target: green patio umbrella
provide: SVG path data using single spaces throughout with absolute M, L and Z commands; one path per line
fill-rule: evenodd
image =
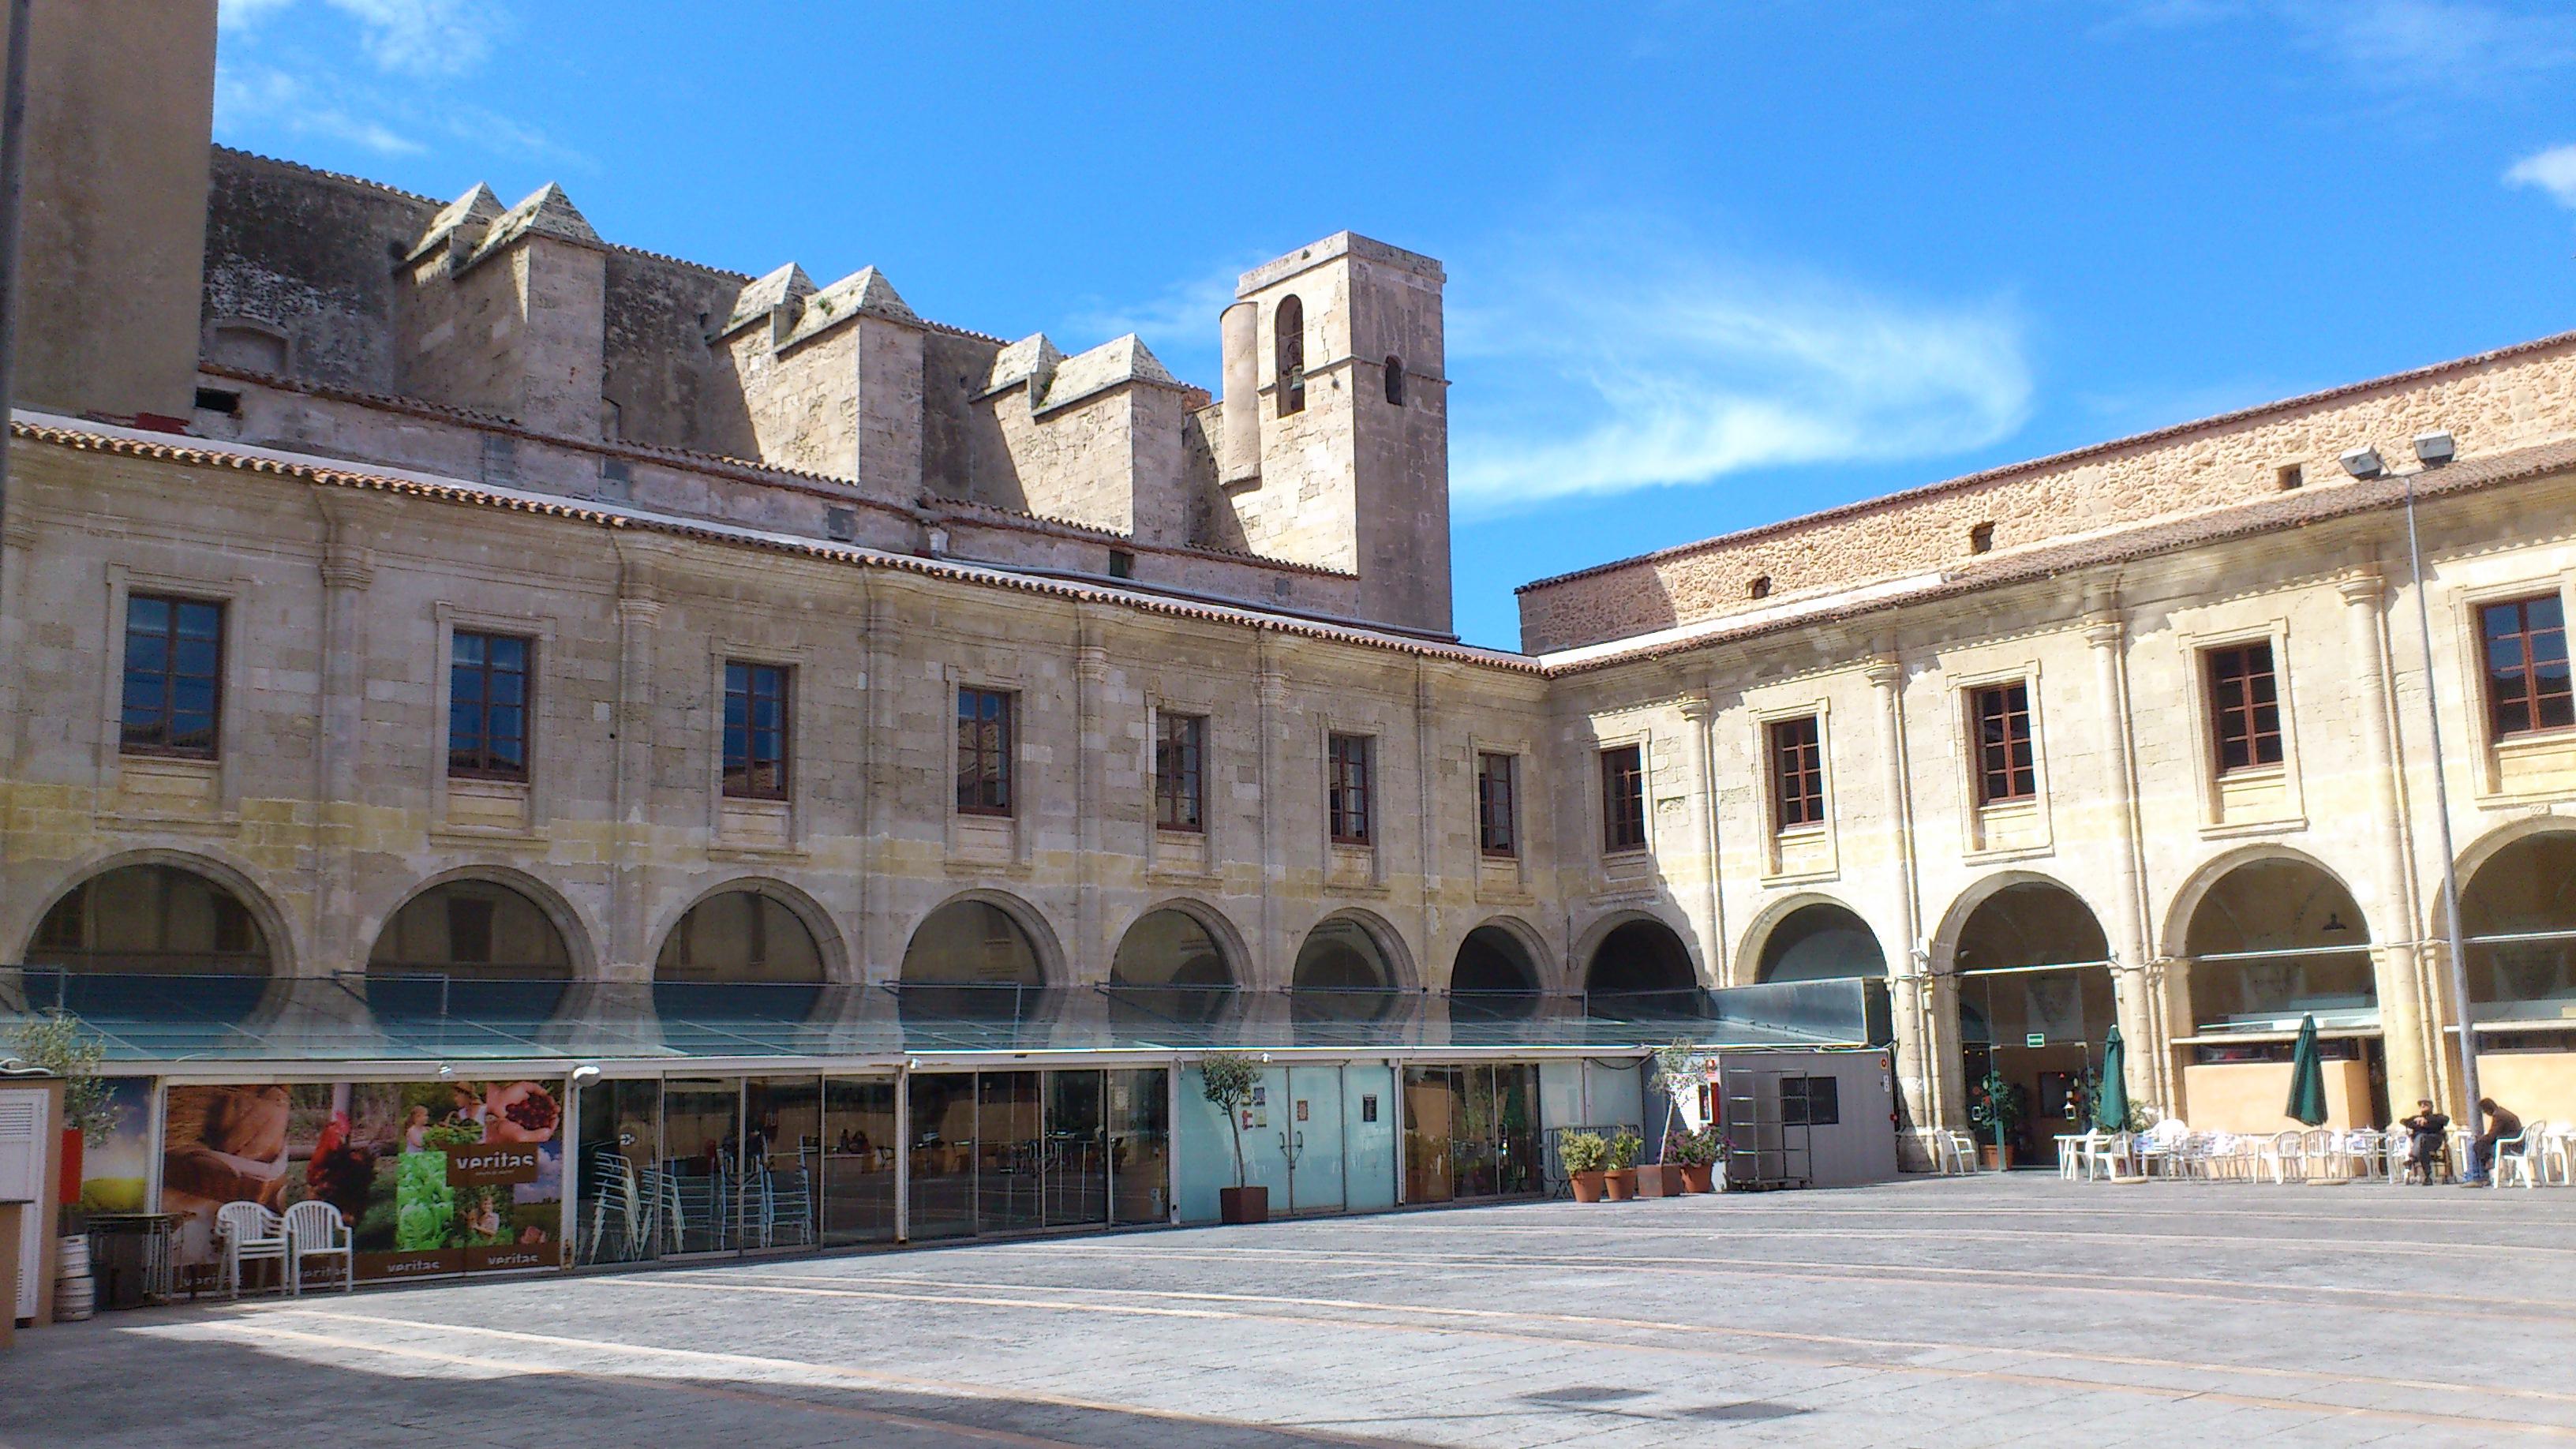
M 2294 1048 L 2290 1096 L 2285 1111 L 2288 1116 L 2311 1127 L 2323 1124 L 2327 1116 L 2323 1070 L 2317 1042 L 2317 1027 L 2313 1014 L 2305 1016 Z
M 2125 1044 L 2115 1023 L 2109 1028 L 2094 1111 L 2094 1126 L 2104 1132 L 2124 1132 L 2128 1130 L 2130 1107 L 2125 1085 Z

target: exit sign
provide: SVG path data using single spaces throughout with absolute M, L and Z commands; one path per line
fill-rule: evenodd
M 2031 1048 L 2038 1048 L 2046 1045 L 2047 1039 L 2044 1033 L 2027 1033 L 2025 1040 L 2025 1046 Z

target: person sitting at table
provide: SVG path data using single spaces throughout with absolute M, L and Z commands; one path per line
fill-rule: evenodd
M 2432 1184 L 2434 1163 L 2445 1149 L 2450 1121 L 2446 1115 L 2438 1112 L 2430 1099 L 2419 1099 L 2416 1114 L 2398 1124 L 2409 1134 L 2410 1146 L 2404 1162 L 2409 1175 L 2421 1174 L 2419 1180 L 2424 1186 Z
M 2462 1180 L 2462 1185 L 2481 1185 L 2491 1178 L 2498 1141 L 2521 1137 L 2524 1125 L 2517 1115 L 2503 1108 L 2492 1099 L 2482 1097 L 2477 1104 L 2486 1121 L 2486 1129 L 2475 1141 L 2472 1152 L 2473 1168 Z

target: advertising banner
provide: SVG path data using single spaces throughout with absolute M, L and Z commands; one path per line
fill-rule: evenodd
M 444 1082 L 173 1085 L 165 1097 L 161 1210 L 187 1216 L 176 1250 L 182 1281 L 210 1281 L 222 1257 L 213 1233 L 216 1212 L 225 1203 L 248 1200 L 280 1213 L 297 1201 L 325 1200 L 351 1225 L 359 1280 L 392 1280 L 561 1265 L 562 1087 L 554 1082 Z

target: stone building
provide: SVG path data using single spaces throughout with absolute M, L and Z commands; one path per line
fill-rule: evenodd
M 1450 633 L 1440 265 L 1345 232 L 1248 271 L 1224 314 L 1218 394 L 1181 383 L 1133 336 L 1073 352 L 931 322 L 873 267 L 820 286 L 793 261 L 753 278 L 605 241 L 560 188 L 443 200 L 211 146 L 199 70 L 161 72 L 150 100 L 99 118 L 52 99 L 125 23 L 113 5 L 39 25 L 38 154 L 78 130 L 91 164 L 33 169 L 27 266 L 53 302 L 30 310 L 0 561 L 0 942 L 33 966 L 361 983 L 381 1006 L 412 980 L 558 983 L 540 1015 L 573 1036 L 661 986 L 723 979 L 813 988 L 1224 990 L 1280 997 L 1296 1022 L 1385 1019 L 1399 997 L 1535 1020 L 1550 1002 L 1688 1018 L 1720 990 L 1857 979 L 1884 983 L 1906 1140 L 1917 1162 L 1990 1074 L 2027 1092 L 2035 1145 L 2118 1023 L 2133 1094 L 2208 1126 L 2277 1126 L 2290 1033 L 2313 1013 L 2329 1038 L 2335 1112 L 2355 1123 L 2454 1088 L 2459 1025 L 2477 1030 L 2488 1090 L 2535 1117 L 2576 1114 L 2576 750 L 2563 601 L 2576 576 L 2576 333 L 1954 480 L 1526 586 L 1522 653 L 1462 646 Z M 2448 991 L 2441 889 L 2446 824 L 2462 880 L 2470 1001 Z M 81 237 L 105 225 L 134 284 L 95 285 Z

